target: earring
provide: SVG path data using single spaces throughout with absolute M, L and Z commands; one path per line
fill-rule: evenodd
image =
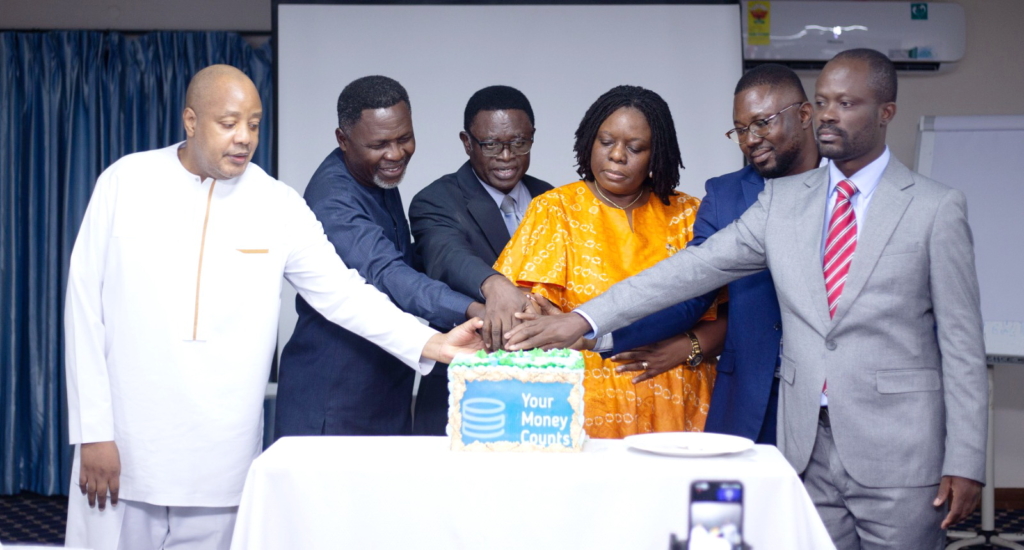
M 653 171 L 650 171 L 649 174 L 649 179 L 653 179 Z

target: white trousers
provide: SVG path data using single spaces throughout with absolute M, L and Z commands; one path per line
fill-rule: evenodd
M 79 465 L 77 455 L 72 472 L 72 482 L 70 490 L 65 546 L 98 550 L 229 550 L 238 507 L 197 507 L 161 506 L 135 501 L 120 500 L 117 506 L 111 506 L 109 499 L 105 510 L 89 507 L 87 497 L 78 489 Z

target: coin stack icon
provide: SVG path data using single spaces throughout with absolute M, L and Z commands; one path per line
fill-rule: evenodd
M 462 402 L 462 436 L 482 440 L 492 440 L 500 438 L 505 434 L 505 411 L 506 407 L 504 402 L 491 398 L 480 397 L 467 399 Z

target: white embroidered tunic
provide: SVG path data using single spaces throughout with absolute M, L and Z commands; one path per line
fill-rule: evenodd
M 262 439 L 262 404 L 276 342 L 283 275 L 309 303 L 330 320 L 374 342 L 422 373 L 430 372 L 434 361 L 419 360 L 424 346 L 435 332 L 400 310 L 340 260 L 312 212 L 296 192 L 251 163 L 243 175 L 228 181 L 203 180 L 186 170 L 176 155 L 180 145 L 129 155 L 115 162 L 99 177 L 73 249 L 65 308 L 66 353 L 70 438 L 72 444 L 114 440 L 119 448 L 121 465 L 120 498 L 168 506 L 237 506 L 249 465 L 259 453 Z

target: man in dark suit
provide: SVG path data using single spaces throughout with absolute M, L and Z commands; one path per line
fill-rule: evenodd
M 708 180 L 705 196 L 699 209 L 690 246 L 696 246 L 741 216 L 756 200 L 768 179 L 799 174 L 818 167 L 820 160 L 812 126 L 812 109 L 799 79 L 791 69 L 775 64 L 765 64 L 750 70 L 737 83 L 734 98 L 734 128 L 726 135 L 738 144 L 749 164 L 741 170 Z M 716 381 L 704 431 L 744 436 L 760 443 L 775 444 L 779 385 L 778 370 L 782 324 L 778 300 L 770 272 L 763 271 L 733 282 L 728 285 L 728 320 L 725 344 L 718 363 Z M 614 352 L 645 346 L 645 350 L 620 353 L 615 357 L 633 363 L 654 362 L 660 351 L 657 342 L 692 326 L 710 306 L 716 293 L 712 292 L 654 314 L 613 333 Z
M 352 81 L 341 93 L 338 100 L 337 148 L 329 154 L 314 174 L 303 195 L 343 262 L 391 299 L 402 310 L 425 319 L 437 326 L 449 326 L 484 314 L 484 306 L 413 269 L 414 254 L 398 188 L 416 146 L 407 91 L 397 82 L 384 76 L 369 76 Z M 293 336 L 282 351 L 275 438 L 292 435 L 406 435 L 411 433 L 411 407 L 414 373 L 399 360 L 366 338 L 367 334 L 350 331 L 329 322 L 300 296 L 296 298 L 298 319 Z
M 521 220 L 531 199 L 552 188 L 548 183 L 527 175 L 535 130 L 533 111 L 527 98 L 517 89 L 507 86 L 490 86 L 476 92 L 467 103 L 461 140 L 469 159 L 457 172 L 443 176 L 418 193 L 410 204 L 409 215 L 417 250 L 426 273 L 457 291 L 487 303 L 487 317 L 482 331 L 486 345 L 493 350 L 501 347 L 503 334 L 511 328 L 512 312 L 523 310 L 527 304 L 526 295 L 492 267 Z M 421 380 L 416 403 L 415 434 L 444 434 L 448 401 L 447 378 L 443 369 L 437 368 Z

